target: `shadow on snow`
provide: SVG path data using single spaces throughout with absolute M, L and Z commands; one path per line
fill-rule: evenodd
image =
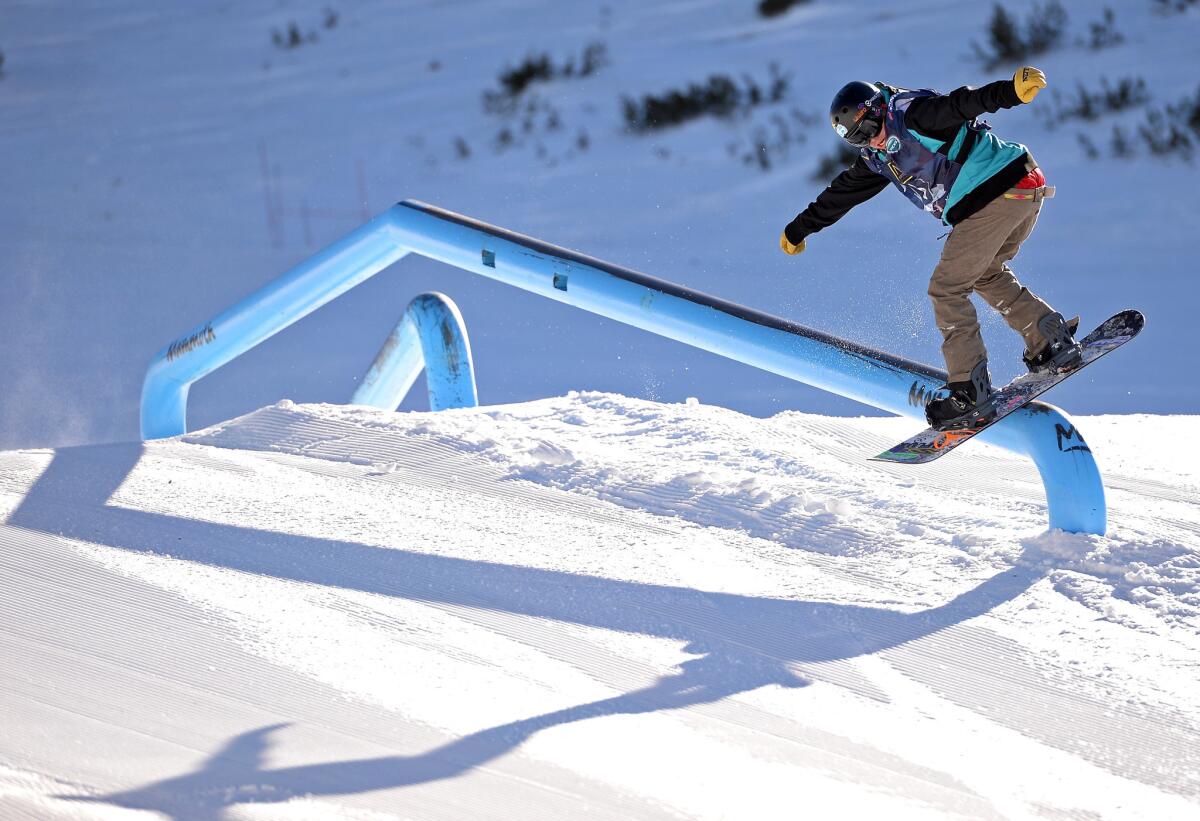
M 255 729 L 234 738 L 194 773 L 91 800 L 189 817 L 221 817 L 223 808 L 239 803 L 286 800 L 293 797 L 351 794 L 424 783 L 459 775 L 507 753 L 541 730 L 597 717 L 679 709 L 712 702 L 769 685 L 799 687 L 809 683 L 790 669 L 792 665 L 855 658 L 907 643 L 968 620 L 1020 595 L 1043 575 L 1040 570 L 1022 565 L 994 576 L 943 605 L 914 613 L 834 603 L 753 597 L 623 581 L 273 532 L 107 506 L 108 499 L 141 458 L 141 443 L 61 449 L 9 520 L 11 525 L 136 552 L 162 554 L 208 565 L 312 584 L 414 600 L 461 605 L 685 642 L 687 652 L 698 655 L 644 689 L 486 729 L 418 755 L 402 755 L 263 770 L 262 756 L 277 725 Z M 238 788 L 253 784 L 253 793 Z

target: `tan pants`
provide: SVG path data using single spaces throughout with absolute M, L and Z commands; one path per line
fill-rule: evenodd
M 944 338 L 942 349 L 951 381 L 967 381 L 972 370 L 987 354 L 981 337 L 978 319 L 970 295 L 973 290 L 1001 314 L 1009 326 L 1024 338 L 1027 353 L 1037 353 L 1046 343 L 1037 326 L 1038 320 L 1052 312 L 1052 308 L 1019 283 L 1008 264 L 1034 229 L 1042 204 L 1039 188 L 1036 199 L 1008 199 L 1001 195 L 972 216 L 956 225 L 947 239 L 939 262 L 932 275 L 928 291 L 932 301 L 936 322 Z M 1010 193 L 1032 195 L 1034 191 L 1013 189 Z

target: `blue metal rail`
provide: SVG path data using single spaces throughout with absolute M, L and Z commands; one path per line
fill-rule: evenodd
M 187 392 L 192 383 L 408 254 L 416 253 L 897 414 L 923 419 L 924 399 L 946 381 L 943 371 L 847 341 L 786 320 L 419 202 L 405 200 L 220 315 L 164 348 L 150 365 L 142 390 L 142 435 L 146 440 L 185 433 Z M 1073 532 L 1104 533 L 1106 526 L 1104 487 L 1092 454 L 1066 415 L 1050 405 L 1034 403 L 981 434 L 979 438 L 1032 458 L 1046 489 L 1050 526 Z

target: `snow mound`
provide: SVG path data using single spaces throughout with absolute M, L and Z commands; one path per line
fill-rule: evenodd
M 0 453 L 0 555 L 5 668 L 0 674 L 0 813 L 116 818 L 141 809 L 184 817 L 639 817 L 793 817 L 798 789 L 813 811 L 859 817 L 1184 817 L 1200 800 L 1200 704 L 1193 685 L 1200 660 L 1200 511 L 1193 492 L 1197 420 L 1179 416 L 1155 422 L 1180 435 L 1157 451 L 1136 435 L 1145 418 L 1080 419 L 1109 482 L 1112 531 L 1103 537 L 1046 532 L 1040 483 L 1027 462 L 980 445 L 921 470 L 864 461 L 912 427 L 905 419 L 838 419 L 790 412 L 762 420 L 692 401 L 674 406 L 601 393 L 576 393 L 538 402 L 427 414 L 284 402 L 172 441 Z

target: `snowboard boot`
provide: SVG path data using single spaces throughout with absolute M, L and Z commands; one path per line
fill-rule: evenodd
M 1047 341 L 1046 346 L 1035 355 L 1025 354 L 1023 360 L 1031 373 L 1067 373 L 1081 366 L 1083 362 L 1081 346 L 1072 338 L 1079 325 L 1080 317 L 1075 317 L 1070 320 L 1065 320 L 1060 313 L 1055 312 L 1047 315 L 1038 321 L 1038 328 Z
M 992 392 L 986 358 L 973 367 L 968 381 L 949 382 L 944 386 L 949 395 L 934 398 L 926 404 L 926 419 L 931 427 L 941 430 L 969 427 L 982 427 L 994 419 L 997 412 L 988 400 Z

